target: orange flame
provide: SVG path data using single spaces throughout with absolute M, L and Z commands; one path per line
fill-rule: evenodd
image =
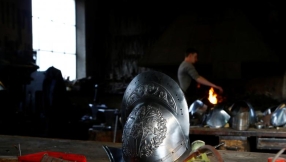
M 212 86 L 209 91 L 209 95 L 208 100 L 213 104 L 217 104 L 218 100 L 217 97 L 217 93 L 216 95 Z

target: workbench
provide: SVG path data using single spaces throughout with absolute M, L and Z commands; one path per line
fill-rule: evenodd
M 10 160 L 9 162 L 17 162 L 17 156 L 19 151 L 14 147 L 20 145 L 21 151 L 21 155 L 31 154 L 43 151 L 57 151 L 76 154 L 80 154 L 86 157 L 88 162 L 109 162 L 107 155 L 101 146 L 104 145 L 111 147 L 121 147 L 121 143 L 102 142 L 94 141 L 69 140 L 63 139 L 53 139 L 33 137 L 14 136 L 10 136 L 0 135 L 0 162 L 6 162 Z M 219 151 L 223 158 L 225 162 L 239 162 L 243 161 L 252 162 L 260 162 L 267 161 L 268 156 L 273 158 L 274 154 L 266 153 L 244 152 L 233 151 L 219 150 Z M 286 158 L 286 155 L 281 156 Z M 6 161 L 2 160 L 6 158 Z
M 231 150 L 242 151 L 250 151 L 249 148 L 249 143 L 248 138 L 251 137 L 255 137 L 256 139 L 256 145 L 257 149 L 261 149 L 276 150 L 278 151 L 286 146 L 286 128 L 265 128 L 261 129 L 253 128 L 249 128 L 246 130 L 237 130 L 230 128 L 217 128 L 195 127 L 190 127 L 190 136 L 195 135 L 215 136 L 219 137 L 219 143 L 223 142 L 226 144 L 223 146 L 219 148 L 225 150 L 233 149 Z

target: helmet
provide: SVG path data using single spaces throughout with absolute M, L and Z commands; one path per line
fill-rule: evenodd
M 161 161 L 175 161 L 186 156 L 191 152 L 189 142 L 189 114 L 186 100 L 182 91 L 177 83 L 168 76 L 160 72 L 154 71 L 148 71 L 139 74 L 130 82 L 124 94 L 122 102 L 122 124 L 124 125 L 122 139 L 122 147 L 123 157 L 126 162 L 131 161 L 140 161 L 144 162 Z

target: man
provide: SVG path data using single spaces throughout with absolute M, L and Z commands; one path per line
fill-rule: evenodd
M 221 92 L 223 92 L 223 89 L 219 86 L 218 86 L 204 78 L 205 77 L 200 76 L 194 66 L 194 65 L 198 60 L 198 53 L 196 49 L 192 48 L 188 48 L 185 53 L 185 58 L 183 62 L 180 65 L 178 69 L 178 74 L 177 72 L 179 84 L 182 90 L 185 94 L 186 95 L 190 95 L 189 88 L 191 84 L 192 80 L 194 80 L 200 84 L 212 87 L 219 90 Z

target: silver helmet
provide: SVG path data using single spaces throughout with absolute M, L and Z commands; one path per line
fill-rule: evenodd
M 122 138 L 122 150 L 124 159 L 126 162 L 131 161 L 151 162 L 160 161 L 173 162 L 186 156 L 191 152 L 189 144 L 189 114 L 186 100 L 183 93 L 177 83 L 168 76 L 160 72 L 154 71 L 147 71 L 149 72 L 144 72 L 136 76 L 129 84 L 124 94 L 122 102 L 122 123 L 124 126 Z

